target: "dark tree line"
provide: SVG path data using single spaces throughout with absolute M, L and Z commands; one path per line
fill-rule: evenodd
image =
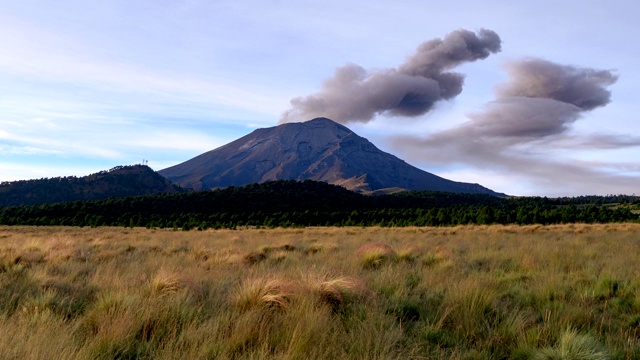
M 96 201 L 84 201 L 0 208 L 0 225 L 39 225 L 153 227 L 182 229 L 233 228 L 244 226 L 268 227 L 315 226 L 447 226 L 465 224 L 521 224 L 596 223 L 638 221 L 638 216 L 625 207 L 607 207 L 601 205 L 612 201 L 600 198 L 590 202 L 580 200 L 573 203 L 565 199 L 561 201 L 537 197 L 499 198 L 488 195 L 447 193 L 423 191 L 405 192 L 391 195 L 371 196 L 358 194 L 341 187 L 313 181 L 277 181 L 211 191 L 188 192 L 108 199 Z

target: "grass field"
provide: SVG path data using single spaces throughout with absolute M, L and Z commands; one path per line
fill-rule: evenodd
M 0 227 L 0 358 L 14 359 L 460 359 L 640 359 L 640 224 L 582 225 L 555 226 L 475 226 L 448 228 L 320 228 L 259 230 L 180 231 L 112 228 Z

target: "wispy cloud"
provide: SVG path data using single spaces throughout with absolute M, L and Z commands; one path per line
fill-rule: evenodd
M 200 153 L 222 146 L 225 142 L 220 139 L 188 130 L 176 129 L 169 131 L 165 130 L 161 131 L 153 130 L 144 130 L 133 136 L 124 139 L 123 143 L 130 147 L 136 148 L 159 149 L 166 151 L 178 150 L 195 152 Z
M 157 67 L 116 56 L 95 43 L 89 43 L 79 35 L 63 31 L 54 31 L 37 23 L 0 16 L 0 96 L 0 153 L 13 158 L 21 156 L 47 156 L 51 162 L 65 168 L 68 163 L 81 162 L 85 159 L 108 160 L 111 166 L 125 164 L 140 157 L 179 161 L 204 151 L 220 146 L 223 142 L 208 130 L 214 128 L 219 132 L 226 127 L 243 127 L 247 119 L 261 126 L 270 125 L 287 101 L 284 95 L 278 100 L 278 88 L 268 91 L 248 82 L 239 87 L 237 82 L 199 69 L 190 72 L 178 67 Z M 14 168 L 17 173 L 25 173 L 19 166 Z
M 212 114 L 222 109 L 224 116 L 233 115 L 231 111 L 224 112 L 225 108 L 243 109 L 247 112 L 276 115 L 280 112 L 287 100 L 282 93 L 278 99 L 278 89 L 266 89 L 250 83 L 239 87 L 231 80 L 223 78 L 215 73 L 198 72 L 190 74 L 180 70 L 151 70 L 134 62 L 105 57 L 95 45 L 84 44 L 78 39 L 40 29 L 36 24 L 8 20 L 0 24 L 0 74 L 13 77 L 19 76 L 28 79 L 57 84 L 57 88 L 52 90 L 61 91 L 60 87 L 86 87 L 103 91 L 130 94 L 136 94 L 138 101 L 144 101 L 144 109 L 168 103 L 180 104 L 183 108 L 189 104 L 207 107 Z M 124 107 L 133 102 L 125 100 Z M 103 99 L 104 103 L 108 103 L 109 99 Z
M 3 155 L 58 155 L 63 153 L 60 151 L 40 148 L 27 146 L 9 146 L 0 144 L 0 156 Z
M 48 178 L 60 176 L 83 176 L 110 168 L 111 167 L 99 164 L 75 163 L 62 163 L 40 162 L 30 162 L 29 164 L 19 161 L 12 161 L 6 160 L 0 157 L 0 182 L 5 181 L 12 181 L 28 179 L 33 179 Z

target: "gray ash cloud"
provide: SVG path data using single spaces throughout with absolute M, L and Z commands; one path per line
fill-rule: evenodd
M 501 50 L 501 38 L 493 31 L 484 28 L 477 33 L 462 29 L 453 32 L 441 39 L 434 39 L 421 44 L 413 55 L 396 68 L 369 71 L 356 64 L 348 64 L 337 69 L 332 77 L 326 80 L 318 93 L 303 97 L 298 97 L 291 100 L 291 108 L 282 115 L 280 123 L 288 122 L 303 121 L 317 117 L 327 117 L 342 123 L 355 122 L 368 122 L 379 114 L 394 116 L 415 117 L 425 114 L 434 107 L 437 102 L 454 98 L 462 92 L 465 76 L 450 70 L 462 64 L 483 59 Z
M 609 70 L 600 70 L 562 65 L 541 59 L 531 58 L 519 61 L 512 61 L 505 66 L 511 80 L 497 89 L 497 98 L 507 98 L 512 97 L 553 99 L 557 101 L 574 105 L 584 111 L 592 110 L 598 107 L 607 105 L 611 99 L 611 92 L 606 88 L 617 81 L 618 76 Z
M 600 171 L 590 163 L 566 160 L 550 155 L 565 149 L 617 148 L 640 145 L 640 139 L 633 136 L 616 136 L 600 134 L 589 136 L 576 136 L 571 133 L 572 125 L 586 113 L 610 103 L 612 94 L 608 88 L 616 82 L 618 77 L 613 71 L 567 66 L 540 59 L 528 58 L 523 60 L 509 62 L 505 67 L 509 76 L 508 82 L 497 86 L 495 100 L 489 103 L 480 111 L 468 115 L 468 121 L 452 128 L 422 137 L 416 136 L 401 136 L 391 139 L 392 145 L 413 159 L 427 159 L 431 162 L 447 164 L 466 164 L 482 169 L 491 169 L 512 174 L 537 182 L 541 187 L 553 188 L 560 183 L 572 183 L 574 187 L 587 189 L 606 184 L 623 189 L 632 189 L 637 178 Z
M 538 139 L 567 132 L 571 124 L 580 118 L 584 113 L 608 104 L 612 98 L 608 87 L 617 81 L 618 76 L 609 70 L 599 70 L 562 65 L 540 59 L 529 58 L 521 61 L 512 61 L 505 66 L 509 76 L 509 81 L 499 86 L 496 91 L 496 100 L 488 104 L 484 111 L 469 115 L 470 121 L 449 131 L 453 137 L 457 132 L 461 136 L 469 136 L 487 138 L 504 138 L 519 142 Z

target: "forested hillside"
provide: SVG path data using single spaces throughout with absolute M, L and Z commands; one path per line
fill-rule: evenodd
M 136 196 L 163 193 L 169 193 L 183 191 L 179 186 L 174 185 L 147 166 L 138 165 L 120 166 L 83 177 L 60 177 L 35 180 L 25 180 L 0 183 L 0 207 L 8 206 L 35 205 L 49 203 L 97 200 L 118 197 Z
M 244 226 L 266 227 L 319 226 L 441 226 L 465 224 L 548 224 L 582 222 L 587 223 L 601 223 L 639 220 L 631 210 L 640 202 L 638 197 L 624 197 L 624 204 L 620 204 L 619 197 L 594 197 L 588 201 L 579 197 L 573 202 L 569 199 L 553 199 L 530 197 L 503 199 L 488 195 L 433 192 L 406 192 L 390 195 L 370 196 L 358 194 L 340 187 L 322 182 L 275 181 L 259 184 L 208 191 L 151 195 L 138 197 L 118 198 L 87 202 L 72 202 L 34 206 L 8 207 L 0 209 L 0 224 L 11 225 L 131 226 L 139 226 L 182 229 L 233 228 Z

